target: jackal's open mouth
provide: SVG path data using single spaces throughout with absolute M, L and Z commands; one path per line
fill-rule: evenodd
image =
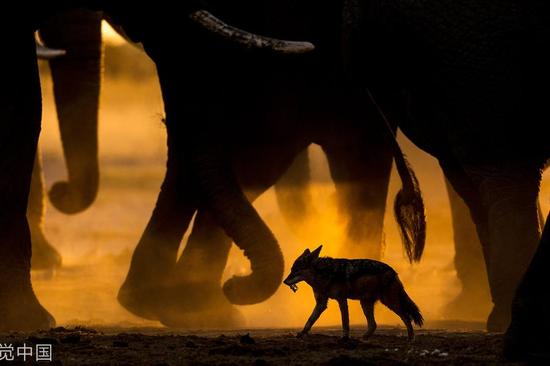
M 288 285 L 293 292 L 297 292 L 298 288 L 299 287 L 295 284 L 290 284 L 292 285 Z

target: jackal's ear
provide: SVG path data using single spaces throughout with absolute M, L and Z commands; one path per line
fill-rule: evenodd
M 310 248 L 306 248 L 303 253 L 302 255 L 305 256 L 307 256 L 311 254 L 310 250 L 308 249 Z
M 311 257 L 314 258 L 318 258 L 322 249 L 322 245 L 321 245 L 311 253 Z

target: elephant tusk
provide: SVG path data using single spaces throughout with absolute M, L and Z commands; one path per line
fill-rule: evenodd
M 228 40 L 249 48 L 270 49 L 276 52 L 286 54 L 304 54 L 312 51 L 316 48 L 312 43 L 308 42 L 281 40 L 267 37 L 251 33 L 232 26 L 224 22 L 206 10 L 200 10 L 190 13 L 190 19 L 211 32 L 219 35 Z
M 38 58 L 40 59 L 49 60 L 57 58 L 65 55 L 67 51 L 60 49 L 55 49 L 49 48 L 39 44 L 36 44 L 36 53 Z
M 50 48 L 45 46 L 39 36 L 38 33 L 35 33 L 36 49 L 36 54 L 39 59 L 41 59 L 48 60 L 57 58 L 65 55 L 67 51 L 60 49 L 56 49 Z

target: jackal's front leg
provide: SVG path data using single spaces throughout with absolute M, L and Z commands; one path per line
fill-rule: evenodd
M 347 299 L 343 298 L 345 299 L 339 299 L 338 301 L 340 309 L 342 321 L 343 334 L 343 338 L 345 339 L 349 338 L 349 315 L 348 308 Z
M 297 334 L 297 337 L 302 337 L 308 334 L 308 333 L 314 324 L 327 307 L 328 298 L 315 293 L 316 305 L 313 311 L 305 325 L 302 331 Z

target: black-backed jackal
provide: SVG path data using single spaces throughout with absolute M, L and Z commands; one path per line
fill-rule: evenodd
M 308 248 L 295 261 L 288 277 L 284 280 L 284 284 L 290 287 L 296 293 L 298 283 L 305 280 L 313 289 L 316 301 L 316 306 L 303 329 L 297 336 L 305 336 L 322 313 L 327 308 L 328 298 L 338 300 L 341 313 L 344 339 L 349 337 L 349 320 L 347 299 L 359 300 L 368 323 L 368 329 L 364 336 L 365 339 L 372 335 L 377 327 L 374 316 L 374 303 L 379 300 L 402 319 L 407 329 L 409 341 L 414 339 L 413 322 L 420 327 L 423 323 L 423 318 L 417 306 L 407 294 L 395 271 L 388 265 L 378 261 L 366 259 L 338 259 L 327 257 L 319 257 L 322 246 L 311 252 Z

